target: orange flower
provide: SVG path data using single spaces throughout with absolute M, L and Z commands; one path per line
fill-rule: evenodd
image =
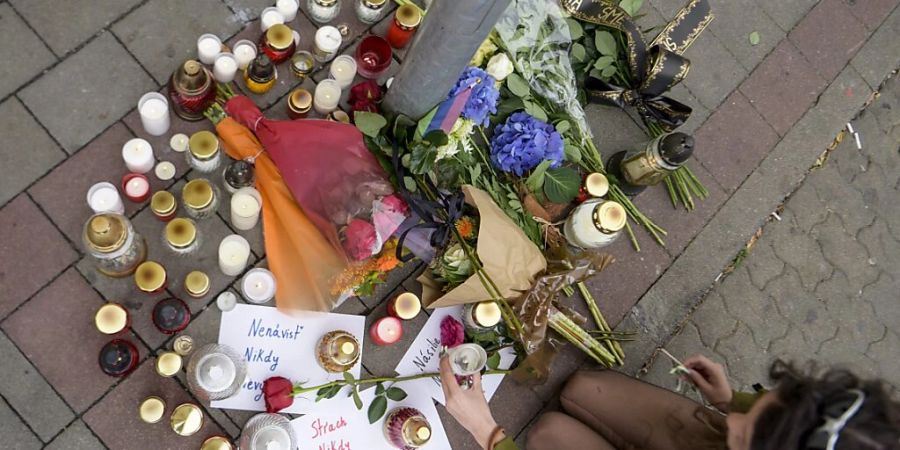
M 475 237 L 475 225 L 473 221 L 470 217 L 463 217 L 457 221 L 455 225 L 457 231 L 462 238 L 467 240 L 471 239 Z
M 396 257 L 395 253 L 391 252 L 382 255 L 378 258 L 376 266 L 376 270 L 380 272 L 387 272 L 393 269 L 399 265 L 399 261 Z

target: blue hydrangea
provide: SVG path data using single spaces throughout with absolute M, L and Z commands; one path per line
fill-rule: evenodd
M 505 172 L 511 172 L 518 176 L 522 176 L 539 165 L 543 160 L 552 160 L 551 167 L 555 168 L 560 166 L 564 158 L 564 148 L 563 139 L 553 126 L 537 119 L 524 112 L 517 112 L 510 115 L 505 123 L 498 125 L 491 140 L 491 161 L 495 167 Z
M 455 96 L 467 88 L 472 86 L 472 92 L 463 109 L 462 116 L 473 121 L 477 124 L 483 126 L 489 126 L 489 116 L 496 113 L 500 93 L 496 85 L 495 79 L 482 69 L 475 67 L 468 67 L 461 75 L 456 84 L 450 92 L 448 98 Z

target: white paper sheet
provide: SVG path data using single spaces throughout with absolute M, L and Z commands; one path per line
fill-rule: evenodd
M 353 334 L 362 345 L 365 334 L 365 316 L 305 312 L 296 316 L 283 314 L 273 307 L 239 304 L 232 310 L 222 314 L 219 335 L 219 343 L 233 348 L 248 361 L 248 374 L 238 394 L 228 399 L 212 402 L 212 407 L 244 410 L 265 411 L 265 405 L 262 393 L 263 382 L 269 377 L 280 376 L 287 378 L 295 383 L 302 382 L 307 385 L 318 385 L 342 378 L 341 374 L 329 374 L 318 363 L 316 357 L 316 347 L 320 338 L 327 332 L 340 329 Z M 315 391 L 295 398 L 293 405 L 281 412 L 302 414 L 314 411 L 320 414 L 327 414 L 331 411 L 338 412 L 355 408 L 345 389 L 332 399 L 315 403 Z M 361 364 L 357 363 L 350 371 L 357 379 L 360 375 Z
M 454 306 L 452 307 L 438 308 L 432 314 L 397 366 L 395 370 L 399 375 L 404 376 L 439 371 L 440 349 L 440 325 L 442 320 L 450 315 L 461 321 L 463 306 Z M 444 395 L 439 378 L 426 378 L 405 382 L 427 393 L 440 403 L 445 404 Z M 500 386 L 504 375 L 485 375 L 482 380 L 482 386 L 486 397 L 489 402 Z M 505 348 L 500 351 L 501 359 L 500 368 L 508 369 L 515 360 L 515 352 L 510 348 Z

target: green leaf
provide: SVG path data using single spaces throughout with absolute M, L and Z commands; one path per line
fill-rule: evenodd
M 412 177 L 408 176 L 404 176 L 403 182 L 406 189 L 411 192 L 416 192 L 417 188 L 417 185 L 415 181 Z
M 558 122 L 557 122 L 555 126 L 557 132 L 561 134 L 565 133 L 569 130 L 571 129 L 571 123 L 567 120 L 562 120 Z
M 615 57 L 611 56 L 600 56 L 594 63 L 593 68 L 598 70 L 602 70 L 608 67 L 615 67 L 611 65 L 615 62 Z
M 387 120 L 379 114 L 363 111 L 356 111 L 354 114 L 354 122 L 356 126 L 363 134 L 374 138 L 379 135 L 381 129 L 387 125 Z
M 754 31 L 749 34 L 749 41 L 752 46 L 755 46 L 759 44 L 761 39 L 760 36 L 759 32 L 755 31 Z
M 615 74 L 617 70 L 616 66 L 612 65 L 611 65 L 602 69 L 601 74 L 603 78 L 608 78 Z
M 518 110 L 522 110 L 525 106 L 524 102 L 521 98 L 517 97 L 513 97 L 507 99 L 500 102 L 496 116 L 498 122 L 504 121 L 510 114 Z
M 342 374 L 345 381 L 348 385 L 353 385 L 353 384 L 355 380 L 354 376 L 349 372 L 346 371 L 342 373 Z
M 407 397 L 407 393 L 402 389 L 398 387 L 392 387 L 388 388 L 386 392 L 386 396 L 391 400 L 396 401 L 403 401 Z
M 383 382 L 379 382 L 376 386 L 375 394 L 376 396 L 380 396 L 384 394 L 385 390 L 385 388 Z
M 587 53 L 585 48 L 582 44 L 578 43 L 574 43 L 571 50 L 571 55 L 572 59 L 576 62 L 580 62 L 584 61 L 587 57 Z
M 351 394 L 353 398 L 354 403 L 357 409 L 358 410 L 362 410 L 363 406 L 364 406 L 362 401 L 359 395 L 358 390 L 356 386 L 354 386 L 351 391 Z
M 572 144 L 566 143 L 564 147 L 565 157 L 566 161 L 576 164 L 580 163 L 582 157 L 580 148 Z
M 421 175 L 425 174 L 431 170 L 437 157 L 437 148 L 434 146 L 424 141 L 417 141 L 412 144 L 411 149 L 410 171 L 416 175 Z
M 642 5 L 643 0 L 621 0 L 619 3 L 619 7 L 626 11 L 629 15 L 633 17 L 637 15 Z
M 492 370 L 497 370 L 499 367 L 501 361 L 501 357 L 499 351 L 497 351 L 490 355 L 487 361 L 487 367 Z
M 546 122 L 549 119 L 546 113 L 537 103 L 529 101 L 525 101 L 525 111 L 532 116 L 539 120 Z
M 611 56 L 616 56 L 617 52 L 617 48 L 615 39 L 611 33 L 607 31 L 598 31 L 595 35 L 595 44 L 598 50 L 602 55 Z
M 601 78 L 606 78 L 602 76 L 602 71 L 595 69 L 592 68 L 589 73 L 589 76 L 600 79 Z
M 387 399 L 383 396 L 376 396 L 373 400 L 368 409 L 368 419 L 371 425 L 380 420 L 384 415 L 386 411 L 387 407 Z
M 553 161 L 549 160 L 544 160 L 535 168 L 526 180 L 526 185 L 531 192 L 539 192 L 544 184 L 545 174 L 548 168 L 549 168 Z
M 530 89 L 526 81 L 517 73 L 513 72 L 507 77 L 506 81 L 507 87 L 511 93 L 521 98 L 526 98 L 530 96 Z
M 565 18 L 569 29 L 570 37 L 571 41 L 576 41 L 582 37 L 584 33 L 582 28 L 580 24 L 577 20 L 570 18 Z
M 544 188 L 544 192 L 552 203 L 564 204 L 574 199 L 578 193 L 581 183 L 581 179 L 577 172 L 573 169 L 565 167 L 561 167 L 548 170 L 545 177 Z
M 430 143 L 435 147 L 439 147 L 447 144 L 449 140 L 447 134 L 443 130 L 437 129 L 439 130 L 434 130 L 426 134 L 422 139 Z
M 518 200 L 511 200 L 508 202 L 508 206 L 513 210 L 517 211 L 521 211 L 523 208 L 521 202 Z

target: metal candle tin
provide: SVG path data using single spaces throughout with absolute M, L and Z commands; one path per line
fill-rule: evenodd
M 164 242 L 171 251 L 178 255 L 188 255 L 194 253 L 199 248 L 200 242 L 199 234 L 196 225 L 192 220 L 185 218 L 175 218 L 166 224 L 163 233 L 163 238 Z
M 190 436 L 198 432 L 202 427 L 204 423 L 204 415 L 201 409 L 198 405 L 191 403 L 182 403 L 174 409 L 170 417 L 170 426 L 175 433 L 182 436 Z
M 187 335 L 181 335 L 176 338 L 173 343 L 173 350 L 178 354 L 182 356 L 187 356 L 193 351 L 194 341 L 192 337 Z
M 400 407 L 389 412 L 384 423 L 384 431 L 387 441 L 396 448 L 404 450 L 408 450 L 423 447 L 430 441 L 431 435 L 431 427 L 424 415 L 418 409 L 407 407 Z
M 321 366 L 328 372 L 337 373 L 348 371 L 358 362 L 360 355 L 360 346 L 358 341 L 355 336 L 346 331 L 340 330 L 336 330 L 325 334 L 320 340 L 317 346 L 317 358 Z
M 114 213 L 103 213 L 92 216 L 86 223 L 83 232 L 83 243 L 86 251 L 92 258 L 96 264 L 98 270 L 105 275 L 113 277 L 124 277 L 134 273 L 138 265 L 146 259 L 147 250 L 144 238 L 135 231 L 131 223 L 125 216 Z
M 151 196 L 150 208 L 155 217 L 161 221 L 166 222 L 173 219 L 175 216 L 177 208 L 177 203 L 174 195 L 167 191 L 158 191 Z
M 224 436 L 217 435 L 207 438 L 201 445 L 200 450 L 233 450 L 234 446 L 230 439 Z
M 311 109 L 313 102 L 313 96 L 307 89 L 299 88 L 292 91 L 289 96 L 287 102 L 287 114 L 292 119 L 296 119 L 305 118 Z
M 152 312 L 152 320 L 157 329 L 162 333 L 171 335 L 179 332 L 185 329 L 191 320 L 191 315 L 189 307 L 181 300 L 176 298 L 165 298 L 156 303 Z
M 187 162 L 193 169 L 203 173 L 209 173 L 215 171 L 220 165 L 222 158 L 218 139 L 215 134 L 206 130 L 194 133 L 189 140 L 189 151 L 185 153 Z
M 202 298 L 210 291 L 210 280 L 207 274 L 201 271 L 192 271 L 186 275 L 184 283 L 185 289 L 188 295 L 194 298 Z
M 231 194 L 244 187 L 252 187 L 255 181 L 255 170 L 253 164 L 245 160 L 237 160 L 228 165 L 223 172 L 223 178 L 226 190 Z
M 134 280 L 137 287 L 140 291 L 150 294 L 155 294 L 163 291 L 167 284 L 167 276 L 165 268 L 160 264 L 154 261 L 145 261 L 138 266 L 134 273 Z
M 142 421 L 146 423 L 153 424 L 159 422 L 162 418 L 165 412 L 165 401 L 159 397 L 155 396 L 149 396 L 140 403 L 139 410 L 139 415 Z
M 99 356 L 98 361 L 102 371 L 109 376 L 118 377 L 122 377 L 129 374 L 137 367 L 139 359 L 139 353 L 136 346 L 124 339 L 114 339 L 102 347 Z
M 163 352 L 157 356 L 155 368 L 158 374 L 164 377 L 173 377 L 181 370 L 183 362 L 181 356 L 174 352 Z

